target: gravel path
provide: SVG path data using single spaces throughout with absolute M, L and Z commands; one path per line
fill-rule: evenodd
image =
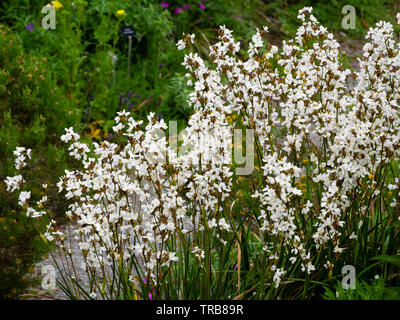
M 84 287 L 88 288 L 88 277 L 86 271 L 82 265 L 84 261 L 77 241 L 73 239 L 74 236 L 73 231 L 80 227 L 76 224 L 68 224 L 59 229 L 67 236 L 65 243 L 67 247 L 71 249 L 71 253 L 77 277 L 80 280 Z M 57 264 L 61 270 L 67 270 L 64 272 L 68 272 L 71 268 L 70 262 L 68 260 L 68 266 L 65 258 L 61 257 L 56 250 L 53 253 L 56 263 L 49 252 L 48 258 L 36 264 L 34 268 L 34 277 L 38 277 L 41 281 L 49 271 L 46 272 L 46 268 L 55 270 L 56 278 L 58 281 L 62 281 L 61 273 L 58 271 Z M 67 300 L 68 298 L 64 292 L 57 287 L 53 290 L 47 290 L 43 289 L 41 283 L 37 287 L 29 288 L 26 297 L 36 300 Z

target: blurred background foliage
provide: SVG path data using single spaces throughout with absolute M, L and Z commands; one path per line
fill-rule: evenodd
M 224 25 L 233 30 L 236 38 L 245 44 L 251 37 L 255 27 L 268 26 L 270 30 L 270 41 L 275 44 L 294 35 L 299 23 L 296 12 L 304 6 L 312 6 L 319 21 L 344 41 L 361 39 L 371 25 L 380 20 L 394 21 L 398 6 L 398 0 L 338 0 L 326 1 L 304 0 L 263 0 L 180 0 L 176 1 L 136 0 L 62 0 L 53 2 L 56 12 L 56 30 L 44 30 L 41 25 L 44 14 L 40 10 L 49 3 L 45 0 L 0 1 L 0 181 L 15 173 L 12 153 L 16 146 L 30 148 L 35 156 L 26 169 L 26 176 L 32 184 L 49 183 L 53 218 L 61 219 L 66 205 L 54 186 L 55 180 L 66 168 L 74 167 L 59 139 L 65 128 L 72 126 L 88 139 L 97 140 L 111 135 L 112 120 L 116 112 L 125 109 L 133 112 L 135 118 L 140 118 L 152 111 L 162 115 L 165 120 L 178 120 L 178 129 L 182 129 L 191 113 L 187 100 L 190 90 L 187 86 L 182 65 L 183 53 L 177 50 L 176 43 L 184 33 L 195 33 L 197 38 L 196 49 L 206 59 L 209 45 L 216 41 L 218 25 Z M 47 250 L 28 218 L 19 212 L 15 198 L 6 192 L 4 183 L 0 183 L 0 298 L 16 298 L 28 284 L 25 275 Z M 356 30 L 343 30 L 341 8 L 349 4 L 356 8 Z M 131 61 L 128 62 L 128 38 L 121 35 L 120 27 L 134 26 L 135 34 L 132 39 Z M 33 197 L 40 197 L 39 189 Z M 127 75 L 128 63 L 131 71 Z

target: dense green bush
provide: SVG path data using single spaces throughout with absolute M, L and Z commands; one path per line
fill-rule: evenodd
M 4 26 L 0 25 L 0 181 L 4 180 L 6 176 L 15 174 L 14 159 L 13 152 L 16 146 L 23 146 L 37 152 L 40 156 L 27 167 L 26 173 L 34 183 L 49 184 L 49 189 L 54 181 L 56 173 L 63 172 L 66 165 L 63 149 L 57 146 L 59 134 L 63 132 L 66 126 L 79 123 L 79 110 L 70 109 L 67 101 L 49 74 L 48 69 L 47 59 L 29 55 L 25 53 L 20 39 Z M 46 249 L 31 222 L 17 207 L 17 199 L 6 192 L 4 183 L 0 183 L 0 297 L 5 297 L 16 294 L 23 288 L 26 283 L 24 276 L 32 264 L 42 256 Z M 56 193 L 49 190 L 51 194 L 52 209 L 54 218 L 63 209 L 64 203 Z M 33 197 L 39 198 L 41 191 L 33 189 Z

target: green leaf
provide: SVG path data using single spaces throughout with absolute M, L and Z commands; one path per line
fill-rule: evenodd
M 400 287 L 385 287 L 384 290 L 385 295 L 385 299 L 390 300 L 400 300 Z
M 373 258 L 371 259 L 374 260 L 379 260 L 383 262 L 386 262 L 391 263 L 397 266 L 400 266 L 400 256 L 392 256 L 384 255 L 380 255 Z
M 47 240 L 41 232 L 39 232 L 40 234 L 41 239 L 45 242 L 46 245 L 48 242 Z

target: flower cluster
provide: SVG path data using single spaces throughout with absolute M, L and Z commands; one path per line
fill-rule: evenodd
M 187 54 L 185 64 L 190 74 L 188 84 L 195 86 L 190 100 L 195 107 L 207 110 L 216 117 L 222 111 L 226 114 L 236 113 L 242 115 L 244 124 L 255 131 L 258 142 L 257 146 L 263 172 L 262 188 L 254 191 L 253 197 L 260 200 L 260 219 L 265 238 L 276 244 L 270 258 L 277 264 L 271 270 L 276 270 L 274 281 L 277 285 L 285 271 L 278 266 L 281 255 L 287 256 L 292 264 L 300 263 L 302 270 L 311 273 L 315 268 L 311 258 L 325 247 L 331 248 L 338 259 L 343 250 L 339 243 L 358 238 L 353 231 L 349 232 L 344 219 L 353 203 L 349 196 L 356 194 L 361 182 L 366 179 L 374 198 L 389 187 L 381 178 L 393 161 L 399 160 L 400 134 L 399 99 L 400 63 L 399 46 L 394 44 L 392 24 L 381 22 L 368 32 L 359 71 L 353 73 L 341 65 L 339 44 L 311 13 L 312 9 L 307 7 L 299 11 L 298 18 L 303 21 L 293 40 L 284 41 L 280 53 L 276 46 L 265 46 L 263 38 L 268 29 L 258 30 L 249 45 L 248 59 L 244 61 L 238 58 L 239 44 L 234 41 L 231 31 L 221 26 L 219 33 L 221 41 L 210 47 L 210 58 L 215 68 L 206 68 L 197 54 Z M 304 172 L 312 191 L 297 189 L 299 179 Z M 367 213 L 368 208 L 362 206 L 352 213 L 362 219 Z M 300 221 L 308 220 L 312 212 L 312 228 L 306 228 Z M 279 138 L 279 132 L 285 132 L 285 139 Z M 391 207 L 398 206 L 394 198 Z M 378 175 L 378 179 L 374 181 L 374 172 Z M 310 236 L 315 244 L 310 245 Z
M 26 157 L 27 156 L 30 160 L 31 156 L 31 149 L 27 149 L 23 147 L 17 147 L 15 151 L 12 153 L 16 156 L 15 163 L 15 168 L 17 169 L 21 169 L 25 167 L 26 165 L 26 161 L 25 163 Z
M 61 138 L 69 147 L 70 155 L 82 162 L 83 170 L 67 171 L 57 184 L 71 202 L 67 215 L 80 226 L 76 234 L 85 262 L 84 266 L 91 278 L 91 293 L 98 289 L 103 296 L 108 283 L 123 269 L 134 285 L 137 274 L 152 288 L 158 288 L 168 272 L 179 259 L 177 252 L 183 248 L 203 265 L 213 246 L 206 236 L 211 234 L 215 241 L 226 245 L 229 240 L 241 238 L 234 234 L 239 223 L 230 215 L 236 200 L 231 150 L 232 129 L 240 123 L 227 121 L 240 115 L 241 125 L 255 132 L 256 159 L 259 163 L 258 173 L 248 177 L 252 187 L 247 201 L 255 201 L 246 218 L 270 263 L 262 267 L 269 273 L 271 282 L 279 287 L 289 268 L 296 268 L 309 275 L 321 266 L 331 270 L 346 249 L 343 244 L 353 243 L 365 220 L 374 214 L 374 204 L 384 194 L 394 195 L 391 199 L 390 221 L 400 218 L 398 191 L 400 184 L 392 165 L 399 160 L 400 140 L 400 46 L 393 41 L 393 25 L 382 21 L 369 30 L 359 71 L 353 72 L 341 66 L 339 44 L 311 13 L 311 8 L 304 8 L 298 12 L 302 23 L 293 40 L 283 42 L 281 49 L 263 43 L 268 27 L 256 31 L 250 43 L 245 60 L 240 57 L 240 43 L 235 41 L 231 31 L 222 25 L 219 31 L 219 41 L 210 47 L 209 63 L 196 53 L 188 53 L 184 60 L 189 85 L 194 88 L 188 99 L 194 109 L 180 143 L 165 138 L 166 122 L 151 112 L 146 123 L 134 120 L 127 111 L 118 112 L 113 129 L 121 141 L 94 143 L 92 147 L 78 141 L 80 137 L 70 127 Z M 49 240 L 60 239 L 64 252 L 69 252 L 52 220 L 45 235 Z M 28 206 L 29 193 L 21 192 L 19 199 L 33 218 L 42 217 L 42 212 Z M 15 191 L 23 182 L 22 176 L 7 177 L 8 190 Z M 178 44 L 179 50 L 194 42 L 194 35 L 187 35 Z M 17 149 L 18 168 L 24 164 L 24 149 Z M 45 198 L 36 203 L 42 208 Z

